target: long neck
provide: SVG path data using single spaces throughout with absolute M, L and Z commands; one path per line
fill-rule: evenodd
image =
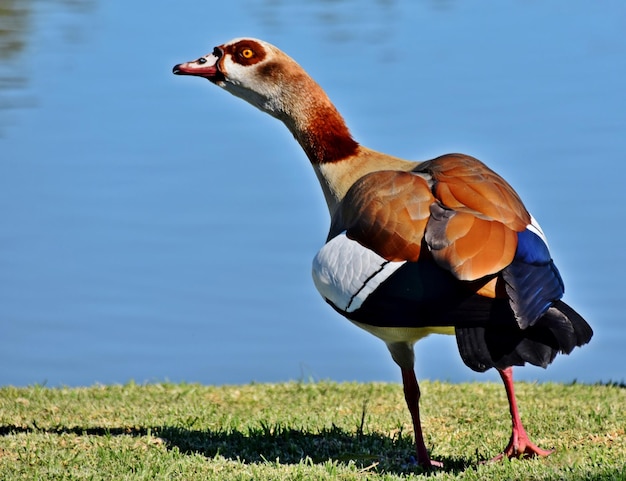
M 280 82 L 272 93 L 264 98 L 262 102 L 253 102 L 263 110 L 283 121 L 299 143 L 310 160 L 322 187 L 331 217 L 348 190 L 357 180 L 368 173 L 385 169 L 410 170 L 417 164 L 371 150 L 358 144 L 352 137 L 343 119 L 322 88 L 294 62 L 286 73 L 289 81 Z
M 282 120 L 302 147 L 312 164 L 323 164 L 341 161 L 355 154 L 359 145 L 352 137 L 342 117 L 319 85 L 305 74 L 298 76 L 297 82 L 292 83 L 283 100 L 281 112 L 276 112 L 278 118 Z

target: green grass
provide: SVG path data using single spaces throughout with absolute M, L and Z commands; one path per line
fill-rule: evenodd
M 508 441 L 510 426 L 504 391 L 499 384 L 455 384 L 422 382 L 424 430 L 433 458 L 444 461 L 446 468 L 426 474 L 409 462 L 413 447 L 409 416 L 400 385 L 379 383 L 295 383 L 216 387 L 184 384 L 155 384 L 51 389 L 38 386 L 26 388 L 0 387 L 0 479 L 153 480 L 286 480 L 390 480 L 422 477 L 434 480 L 603 480 L 626 479 L 626 389 L 619 385 L 518 384 L 518 399 L 529 434 L 541 447 L 555 447 L 557 452 L 548 458 L 480 464 L 498 453 Z

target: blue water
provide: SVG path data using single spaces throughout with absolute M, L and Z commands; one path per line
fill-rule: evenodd
M 548 235 L 552 252 L 566 283 L 566 300 L 588 318 L 596 333 L 590 345 L 558 360 L 547 370 L 527 368 L 517 370 L 520 379 L 587 382 L 624 380 L 626 326 L 622 316 L 626 198 L 623 157 L 626 150 L 626 4 L 620 1 L 590 2 L 563 0 L 548 3 L 507 0 L 479 2 L 434 1 L 211 2 L 195 0 L 151 2 L 149 10 L 118 1 L 14 1 L 0 16 L 0 176 L 0 384 L 82 385 L 170 380 L 221 384 L 306 379 L 399 381 L 399 373 L 381 342 L 342 319 L 319 298 L 310 276 L 311 259 L 325 240 L 329 217 L 318 184 L 304 155 L 282 124 L 202 80 L 171 76 L 172 65 L 196 58 L 235 36 L 257 36 L 284 48 L 320 82 L 345 116 L 357 140 L 372 148 L 414 160 L 458 150 L 481 158 L 511 181 Z M 477 375 L 461 364 L 453 337 L 431 337 L 417 344 L 417 373 L 422 378 L 458 381 L 495 379 L 493 374 Z

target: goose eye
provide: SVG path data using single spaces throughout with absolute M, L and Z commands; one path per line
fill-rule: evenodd
M 202 64 L 206 63 L 207 61 L 207 59 L 203 57 L 202 57 L 197 60 L 197 63 Z
M 254 53 L 252 49 L 247 48 L 243 50 L 242 50 L 240 54 L 243 58 L 248 59 L 252 58 L 254 55 Z

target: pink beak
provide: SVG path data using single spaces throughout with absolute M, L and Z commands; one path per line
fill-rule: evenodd
M 173 73 L 177 75 L 187 75 L 203 77 L 213 82 L 222 81 L 224 80 L 224 76 L 218 68 L 218 64 L 220 57 L 213 53 L 202 57 L 196 60 L 175 65 L 173 68 Z

